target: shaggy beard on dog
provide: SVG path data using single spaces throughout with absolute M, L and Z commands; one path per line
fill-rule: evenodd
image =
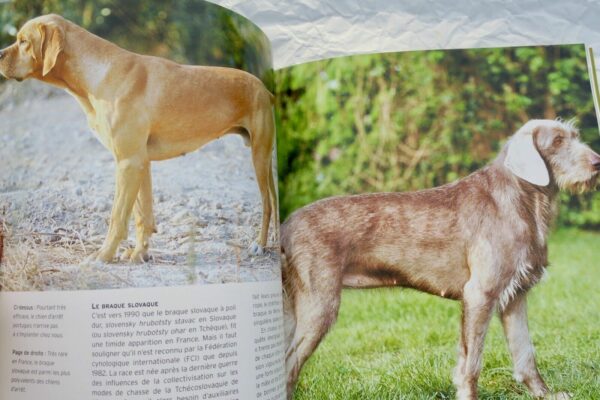
M 598 171 L 591 171 L 591 170 L 576 175 L 567 173 L 565 174 L 558 174 L 554 177 L 556 184 L 560 190 L 568 191 L 571 194 L 583 194 L 583 193 L 595 190 L 600 182 L 600 175 Z
M 582 194 L 586 192 L 593 191 L 597 189 L 600 182 L 600 178 L 599 180 L 600 175 L 596 174 L 589 179 L 584 181 L 576 182 L 565 183 L 557 179 L 557 182 L 561 190 L 565 190 L 573 194 Z

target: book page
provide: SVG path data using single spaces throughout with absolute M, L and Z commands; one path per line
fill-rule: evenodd
M 3 23 L 0 73 L 7 79 L 0 82 L 0 161 L 0 226 L 3 238 L 0 281 L 0 400 L 48 398 L 75 399 L 279 399 L 284 397 L 283 340 L 273 97 L 274 88 L 270 43 L 264 34 L 248 20 L 224 8 L 201 1 L 170 3 L 146 1 L 124 5 L 60 1 L 28 8 L 12 2 L 0 6 Z
M 587 385 L 596 375 L 584 366 L 571 364 L 572 359 L 597 360 L 587 350 L 597 347 L 588 335 L 597 333 L 597 324 L 588 320 L 598 300 L 598 279 L 592 279 L 600 233 L 597 215 L 600 193 L 596 190 L 600 173 L 600 139 L 588 49 L 582 44 L 377 53 L 329 58 L 276 70 L 281 237 L 286 318 L 294 321 L 287 333 L 288 390 L 296 399 L 341 398 L 476 398 L 478 376 L 480 393 L 501 398 L 516 396 L 527 390 L 533 397 L 553 392 L 560 398 L 594 397 L 598 391 Z M 528 329 L 535 340 L 538 371 Z M 527 328 L 526 295 L 532 327 Z M 552 374 L 558 364 L 565 375 Z M 506 352 L 505 335 L 514 364 Z M 522 374 L 533 377 L 523 383 Z
M 543 2 L 473 2 L 469 1 L 447 2 L 442 1 L 424 2 L 392 2 L 385 0 L 373 0 L 363 4 L 348 0 L 340 0 L 324 4 L 308 1 L 285 0 L 274 2 L 267 0 L 213 0 L 218 4 L 230 8 L 252 20 L 269 36 L 273 47 L 274 65 L 276 69 L 316 60 L 346 55 L 400 51 L 518 46 L 584 43 L 594 48 L 600 48 L 600 29 L 595 19 L 600 12 L 600 4 L 584 0 L 572 0 L 567 4 L 560 0 L 548 0 Z

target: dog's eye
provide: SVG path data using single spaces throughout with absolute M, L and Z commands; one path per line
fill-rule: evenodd
M 558 146 L 562 145 L 563 141 L 564 140 L 562 136 L 556 136 L 553 141 L 553 145 L 557 147 Z

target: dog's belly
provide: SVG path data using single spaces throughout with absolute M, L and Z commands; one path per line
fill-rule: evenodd
M 462 265 L 461 255 L 458 251 L 433 253 L 421 252 L 416 244 L 405 246 L 380 246 L 369 252 L 362 252 L 349 258 L 349 262 L 344 269 L 344 274 L 342 280 L 343 286 L 355 288 L 363 288 L 393 286 L 412 288 L 428 293 L 443 297 L 454 299 L 461 299 L 463 288 L 469 277 L 468 269 Z
M 147 150 L 150 160 L 157 161 L 182 156 L 198 149 L 208 143 L 229 133 L 241 133 L 245 132 L 243 128 L 234 123 L 227 121 L 215 120 L 210 124 L 203 124 L 193 120 L 184 122 L 182 117 L 178 124 L 174 123 L 167 124 L 169 127 L 157 127 L 155 130 L 150 132 L 147 143 Z
M 211 141 L 218 137 L 218 135 L 207 135 L 205 136 L 199 135 L 187 137 L 183 140 L 174 141 L 161 136 L 154 135 L 150 135 L 147 145 L 148 158 L 153 161 L 158 161 L 181 156 L 196 150 Z

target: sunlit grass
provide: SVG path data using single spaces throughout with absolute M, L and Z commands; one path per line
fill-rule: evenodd
M 392 289 L 344 290 L 338 322 L 303 369 L 295 399 L 449 399 L 455 396 L 451 378 L 456 356 L 460 315 L 459 303 L 410 290 Z M 600 233 L 562 230 L 552 234 L 549 245 L 551 266 L 547 278 L 530 292 L 529 301 L 530 327 L 542 376 L 553 390 L 571 393 L 575 399 L 600 399 Z M 479 383 L 480 397 L 484 399 L 529 399 L 525 386 L 516 383 L 512 377 L 512 367 L 499 320 L 494 318 L 486 340 L 483 371 Z

